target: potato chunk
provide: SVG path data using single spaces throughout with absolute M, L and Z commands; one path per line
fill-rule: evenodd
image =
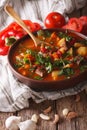
M 75 48 L 83 47 L 84 45 L 80 43 L 76 42 L 74 45 Z
M 58 41 L 57 45 L 60 47 L 62 47 L 66 46 L 66 42 L 65 38 L 63 38 L 59 41 Z
M 82 56 L 87 56 L 87 47 L 80 47 L 77 49 L 77 53 Z
M 55 70 L 52 72 L 52 76 L 53 80 L 56 80 L 58 76 L 59 71 Z

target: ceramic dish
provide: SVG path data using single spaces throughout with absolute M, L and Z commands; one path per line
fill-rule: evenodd
M 57 80 L 38 80 L 25 76 L 21 74 L 15 69 L 14 64 L 12 59 L 13 59 L 15 51 L 21 43 L 28 39 L 29 39 L 31 38 L 27 35 L 23 37 L 14 43 L 12 47 L 10 49 L 8 55 L 8 62 L 9 66 L 15 77 L 17 77 L 19 81 L 27 85 L 32 89 L 36 91 L 53 91 L 60 90 L 64 89 L 71 88 L 82 82 L 87 80 L 87 69 L 84 71 L 73 76 L 69 77 L 65 78 L 67 79 Z M 61 32 L 65 33 L 70 34 L 73 36 L 77 37 L 77 39 L 82 40 L 80 39 L 85 40 L 87 40 L 87 37 L 81 34 L 70 30 L 58 29 L 45 29 L 42 31 L 57 32 L 57 33 Z M 37 32 L 33 33 L 36 35 Z M 87 61 L 87 56 L 86 59 Z

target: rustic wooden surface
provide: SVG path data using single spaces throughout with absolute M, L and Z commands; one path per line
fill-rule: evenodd
M 26 109 L 22 110 L 18 112 L 12 113 L 4 113 L 0 112 L 0 130 L 6 130 L 5 126 L 5 122 L 6 118 L 7 118 L 12 115 L 20 116 L 22 117 L 22 121 L 29 119 L 30 119 L 33 114 L 39 114 L 45 109 L 50 106 L 52 107 L 52 109 L 50 113 L 48 114 L 51 118 L 51 120 L 50 121 L 46 121 L 41 119 L 39 119 L 37 126 L 37 130 L 86 130 L 87 128 L 87 95 L 84 90 L 83 92 L 82 92 L 78 94 L 80 97 L 80 99 L 77 103 L 76 100 L 76 95 L 72 96 L 70 96 L 56 100 L 57 101 L 44 101 L 44 102 L 37 105 L 36 103 L 31 100 L 30 103 L 30 107 Z M 78 113 L 78 117 L 71 120 L 66 120 L 63 116 L 62 111 L 64 108 L 68 108 L 70 111 L 74 111 Z M 54 119 L 54 115 L 57 114 L 61 117 L 60 118 L 59 123 L 58 123 L 54 125 L 53 126 L 52 122 Z
M 79 93 L 80 97 L 80 101 L 78 102 L 75 101 L 76 96 L 74 95 L 75 96 L 70 96 L 56 100 L 57 101 L 44 101 L 43 103 L 37 104 L 31 100 L 30 103 L 30 107 L 26 109 L 22 110 L 18 112 L 12 113 L 8 113 L 0 112 L 0 130 L 6 130 L 5 126 L 5 122 L 6 118 L 7 118 L 12 115 L 20 116 L 22 117 L 22 121 L 29 119 L 30 119 L 33 114 L 39 114 L 46 108 L 50 106 L 52 107 L 52 111 L 49 114 L 50 118 L 51 116 L 51 121 L 45 121 L 41 119 L 39 119 L 37 126 L 37 130 L 87 130 L 87 96 L 84 90 L 83 92 Z M 70 111 L 74 111 L 78 113 L 78 117 L 72 120 L 67 120 L 63 118 L 62 111 L 64 108 L 68 108 Z M 74 11 L 72 14 L 68 14 L 70 18 L 71 17 L 78 17 L 82 15 L 87 15 L 87 6 L 83 8 L 78 11 Z M 58 113 L 60 117 L 60 122 L 55 125 L 52 124 L 52 121 L 54 118 L 55 113 Z

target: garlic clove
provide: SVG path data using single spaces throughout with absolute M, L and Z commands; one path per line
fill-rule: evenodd
M 39 115 L 43 120 L 50 120 L 50 117 L 42 113 Z
M 36 130 L 36 123 L 34 121 L 30 120 L 25 120 L 27 121 L 21 122 L 18 124 L 20 130 Z
M 7 118 L 5 122 L 5 125 L 7 129 L 12 130 L 18 130 L 19 129 L 18 126 L 19 122 L 20 124 L 21 118 L 22 117 L 13 116 L 11 116 Z
M 39 116 L 37 114 L 33 114 L 31 118 L 31 120 L 35 122 L 36 124 L 38 122 Z
M 57 114 L 55 114 L 55 119 L 53 120 L 53 124 L 55 124 L 59 122 L 59 115 Z
M 64 108 L 62 112 L 64 117 L 66 117 L 68 115 L 69 111 L 69 109 L 68 108 Z

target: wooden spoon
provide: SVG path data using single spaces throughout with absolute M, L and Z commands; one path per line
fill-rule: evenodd
M 36 37 L 32 34 L 34 33 L 31 33 L 31 32 L 27 26 L 26 25 L 21 19 L 15 11 L 10 5 L 5 5 L 4 10 L 5 8 L 5 12 L 15 20 L 23 29 L 27 32 L 34 42 L 34 43 L 37 48 L 38 44 L 44 43 L 42 44 L 48 44 L 46 45 L 53 46 L 51 45 L 50 44 L 40 40 Z

